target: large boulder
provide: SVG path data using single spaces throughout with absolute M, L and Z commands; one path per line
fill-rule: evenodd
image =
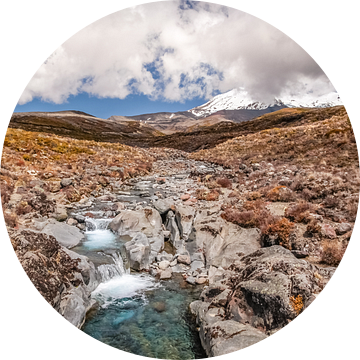
M 135 211 L 126 210 L 122 211 L 110 222 L 109 227 L 112 231 L 120 235 L 129 235 L 132 239 L 140 233 L 143 233 L 148 239 L 151 248 L 150 259 L 150 263 L 154 261 L 156 256 L 164 247 L 164 236 L 162 226 L 162 220 L 159 212 L 149 207 L 148 207 Z
M 170 230 L 170 241 L 176 250 L 177 249 L 182 249 L 184 246 L 184 242 L 180 237 L 180 232 L 177 225 L 174 212 L 170 210 L 167 214 L 166 217 L 165 227 L 169 232 Z
M 95 304 L 95 300 L 91 299 L 86 289 L 82 285 L 77 287 L 73 287 L 66 291 L 63 295 L 60 302 L 59 309 L 59 313 L 64 316 L 67 320 L 75 326 L 81 328 L 85 321 L 87 311 Z
M 257 228 L 245 229 L 235 224 L 226 221 L 216 214 L 208 215 L 208 212 L 203 210 L 197 213 L 192 230 L 186 243 L 186 247 L 191 254 L 198 252 L 203 252 L 206 262 L 206 267 L 214 266 L 226 268 L 232 264 L 238 262 L 241 257 L 260 249 L 260 232 Z
M 174 201 L 170 199 L 160 199 L 158 200 L 153 202 L 153 205 L 156 210 L 162 215 L 165 215 L 168 211 L 176 209 L 175 208 Z
M 80 269 L 81 279 L 88 293 L 89 294 L 96 289 L 101 281 L 101 277 L 98 273 L 96 269 L 94 264 L 89 260 L 89 258 L 83 255 L 80 255 L 75 252 L 63 247 L 63 251 L 72 259 L 77 261 L 77 267 Z
M 268 337 L 267 335 L 249 325 L 245 325 L 232 320 L 225 320 L 223 321 L 219 321 L 207 326 L 200 334 L 204 334 L 201 338 L 205 351 L 209 357 L 219 356 L 243 349 L 256 343 Z
M 176 220 L 180 233 L 180 237 L 185 241 L 187 240 L 192 230 L 192 228 L 195 216 L 196 210 L 191 206 L 182 205 L 178 205 L 177 207 L 176 205 L 175 216 Z
M 62 315 L 74 325 L 80 328 L 84 322 L 86 313 L 94 303 L 90 296 L 92 291 L 99 285 L 99 279 L 93 263 L 89 261 L 87 257 L 79 255 L 67 249 L 59 244 L 53 236 L 38 232 L 32 231 L 9 231 L 10 238 L 15 251 L 18 258 L 25 271 L 34 285 L 45 299 Z
M 125 249 L 127 258 L 130 264 L 130 268 L 139 271 L 144 270 L 148 270 L 150 265 L 150 255 L 151 249 L 149 240 L 144 233 L 138 233 L 133 239 L 125 244 Z
M 263 328 L 268 331 L 281 328 L 294 318 L 312 301 L 314 294 L 318 294 L 332 276 L 335 268 L 321 268 L 311 264 L 304 260 L 298 259 L 287 249 L 277 245 L 261 249 L 241 259 L 240 265 L 233 266 L 234 274 L 231 279 L 234 291 L 228 307 L 229 312 L 241 322 L 248 322 L 255 327 Z
M 59 243 L 66 248 L 70 248 L 74 247 L 80 243 L 84 239 L 84 235 L 77 227 L 71 226 L 65 223 L 56 221 L 55 219 L 48 219 L 47 221 L 37 224 L 37 227 L 40 232 L 49 235 L 54 236 Z
M 209 278 L 210 286 L 206 287 L 200 296 L 200 300 L 192 303 L 189 308 L 195 316 L 200 327 L 200 338 L 203 346 L 208 356 L 214 356 L 221 355 L 244 348 L 261 340 L 285 326 L 310 305 L 332 276 L 335 268 L 324 268 L 313 265 L 304 260 L 298 259 L 288 250 L 280 246 L 265 247 L 254 252 L 242 257 L 226 270 L 220 267 L 211 266 L 209 270 Z

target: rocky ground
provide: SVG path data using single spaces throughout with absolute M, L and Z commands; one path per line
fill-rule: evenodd
M 188 159 L 186 154 L 179 151 L 168 151 L 167 160 L 155 160 L 148 175 L 121 180 L 110 177 L 107 184 L 75 202 L 69 201 L 65 196 L 67 188 L 77 183 L 73 177 L 61 179 L 58 188 L 49 191 L 45 182 L 33 179 L 33 188 L 25 192 L 16 187 L 7 204 L 8 212 L 32 192 L 39 205 L 29 213 L 17 215 L 17 225 L 9 233 L 19 259 L 33 283 L 48 301 L 74 325 L 81 327 L 88 311 L 93 305 L 90 295 L 99 283 L 100 279 L 94 266 L 88 259 L 69 250 L 82 241 L 86 217 L 92 216 L 91 209 L 96 208 L 98 217 L 112 218 L 109 226 L 112 231 L 122 236 L 127 235 L 132 239 L 125 246 L 127 258 L 133 271 L 146 271 L 160 280 L 170 279 L 175 273 L 179 273 L 193 286 L 206 285 L 200 299 L 191 304 L 190 308 L 199 326 L 200 338 L 208 356 L 216 356 L 240 349 L 262 340 L 284 326 L 304 310 L 324 287 L 336 268 L 323 265 L 318 255 L 321 239 L 306 236 L 306 225 L 298 223 L 288 236 L 292 245 L 289 250 L 279 244 L 277 234 L 266 234 L 255 226 L 243 227 L 226 219 L 224 212 L 234 201 L 232 193 L 237 192 L 237 199 L 249 193 L 240 184 L 229 180 L 234 175 L 231 171 L 217 165 Z M 323 219 L 324 236 L 335 241 L 345 232 L 348 239 L 352 225 L 347 223 L 330 224 Z M 288 202 L 274 202 L 265 203 L 267 214 L 281 218 L 292 205 Z M 205 186 L 210 180 L 214 183 L 210 188 Z
M 125 246 L 126 257 L 133 271 L 145 271 L 163 282 L 179 273 L 190 286 L 205 286 L 200 298 L 189 306 L 199 329 L 201 342 L 208 356 L 216 356 L 244 348 L 265 338 L 282 328 L 308 307 L 328 282 L 342 258 L 350 238 L 357 211 L 359 179 L 356 145 L 348 119 L 344 114 L 330 117 L 295 126 L 250 133 L 219 145 L 212 149 L 191 154 L 178 150 L 166 148 L 141 149 L 124 145 L 69 139 L 43 134 L 10 129 L 6 139 L 1 166 L 1 196 L 5 219 L 16 254 L 32 282 L 52 306 L 76 326 L 81 327 L 94 303 L 90 296 L 101 280 L 93 262 L 69 249 L 79 245 L 84 238 L 86 219 L 93 217 L 109 219 L 109 228 L 115 233 L 129 239 Z

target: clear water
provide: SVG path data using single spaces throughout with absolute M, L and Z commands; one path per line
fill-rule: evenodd
M 168 359 L 195 359 L 207 357 L 201 346 L 199 337 L 188 309 L 190 303 L 199 297 L 202 287 L 194 287 L 186 283 L 180 276 L 168 281 L 159 282 L 147 274 L 130 274 L 117 256 L 123 243 L 127 240 L 115 236 L 103 226 L 87 232 L 85 241 L 74 250 L 96 260 L 97 265 L 105 274 L 102 282 L 92 295 L 99 303 L 99 307 L 90 314 L 82 329 L 86 333 L 96 339 L 116 348 L 139 355 L 155 358 Z M 110 267 L 109 273 L 106 267 Z

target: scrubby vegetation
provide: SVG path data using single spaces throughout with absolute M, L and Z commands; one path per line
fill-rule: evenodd
M 118 184 L 128 178 L 148 174 L 151 170 L 154 157 L 144 150 L 124 145 L 66 138 L 44 133 L 32 132 L 11 128 L 7 131 L 2 155 L 0 179 L 1 183 L 1 199 L 7 224 L 11 227 L 16 226 L 18 216 L 25 216 L 32 213 L 43 216 L 56 211 L 55 199 L 61 198 L 65 201 L 76 202 L 92 194 L 96 196 L 101 195 L 104 188 Z M 70 184 L 62 183 L 62 179 L 71 179 Z M 53 194 L 50 200 L 45 193 Z
M 341 237 L 342 232 L 335 234 L 335 229 L 342 223 L 352 224 L 355 220 L 357 211 L 360 182 L 358 157 L 355 139 L 349 119 L 343 107 L 336 108 L 311 110 L 305 109 L 284 109 L 241 124 L 249 132 L 209 149 L 199 151 L 188 155 L 193 159 L 212 162 L 226 169 L 227 187 L 232 190 L 228 195 L 222 216 L 225 219 L 244 227 L 257 227 L 261 230 L 264 246 L 279 244 L 289 249 L 294 249 L 304 256 L 309 252 L 314 255 L 313 260 L 331 265 L 338 265 L 347 243 L 343 241 L 341 249 L 334 243 L 324 243 L 322 252 L 317 242 Z M 202 175 L 200 179 L 206 186 L 210 184 L 224 182 L 219 176 L 213 174 L 211 182 Z M 283 203 L 283 210 L 276 214 L 268 209 L 280 208 Z

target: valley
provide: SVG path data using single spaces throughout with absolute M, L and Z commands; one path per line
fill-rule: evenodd
M 272 335 L 300 315 L 318 296 L 331 278 L 340 262 L 350 240 L 357 212 L 360 181 L 356 141 L 344 106 L 320 108 L 284 108 L 259 114 L 255 118 L 239 121 L 241 110 L 222 110 L 201 118 L 183 113 L 171 117 L 171 113 L 147 114 L 142 117 L 101 119 L 80 112 L 14 114 L 5 139 L 0 170 L 2 207 L 11 242 L 22 266 L 34 285 L 59 314 L 91 336 L 114 347 L 148 357 L 176 359 L 202 358 L 222 355 L 247 347 Z

